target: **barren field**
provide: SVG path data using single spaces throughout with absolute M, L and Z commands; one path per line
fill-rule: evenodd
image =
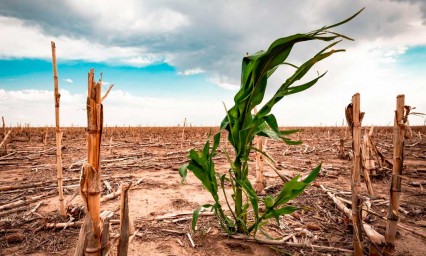
M 129 247 L 129 255 L 343 255 L 337 249 L 352 250 L 352 222 L 338 208 L 320 185 L 340 198 L 350 200 L 350 176 L 352 160 L 339 157 L 338 148 L 340 139 L 345 137 L 345 154 L 351 151 L 350 133 L 347 128 L 328 127 L 304 128 L 293 137 L 304 141 L 300 146 L 288 146 L 281 142 L 267 141 L 266 150 L 276 162 L 280 173 L 289 177 L 299 174 L 303 175 L 322 162 L 322 170 L 316 182 L 290 204 L 305 208 L 282 218 L 279 226 L 275 221 L 270 221 L 266 228 L 273 237 L 288 237 L 288 242 L 309 245 L 298 247 L 264 244 L 230 238 L 223 234 L 216 219 L 207 212 L 201 217 L 195 234 L 191 230 L 191 212 L 202 204 L 211 203 L 212 199 L 192 173 L 188 174 L 188 180 L 181 185 L 177 169 L 188 161 L 187 156 L 189 149 L 202 147 L 211 129 L 216 132 L 218 128 L 204 128 L 187 127 L 182 141 L 182 127 L 156 128 L 126 127 L 117 128 L 107 127 L 103 130 L 102 149 L 102 182 L 102 197 L 117 190 L 122 182 L 133 181 L 129 197 L 130 213 L 135 232 Z M 61 219 L 58 213 L 54 128 L 49 129 L 45 144 L 45 128 L 14 128 L 8 144 L 8 154 L 0 157 L 0 187 L 4 188 L 0 193 L 0 255 L 72 255 L 79 235 L 78 223 L 82 218 L 82 202 L 78 194 L 68 205 L 68 219 Z M 426 179 L 426 127 L 414 127 L 412 135 L 406 142 L 402 185 L 400 222 L 405 228 L 398 228 L 396 255 L 423 255 L 426 250 L 426 192 L 423 187 Z M 79 187 L 79 174 L 86 157 L 86 136 L 84 128 L 64 128 L 63 149 L 63 165 L 65 198 L 68 203 Z M 368 196 L 365 183 L 362 183 L 363 201 L 370 200 L 371 208 L 363 220 L 375 228 L 381 235 L 385 232 L 389 198 L 390 169 L 382 169 L 376 177 L 372 177 L 374 196 Z M 392 128 L 376 127 L 373 137 L 379 150 L 392 162 Z M 119 233 L 119 211 L 120 201 L 118 197 L 101 203 L 101 210 L 109 210 L 115 213 L 112 219 L 112 243 L 115 248 L 114 235 Z M 266 193 L 278 193 L 284 182 L 270 166 L 265 165 Z M 220 148 L 216 164 L 217 170 L 222 173 L 228 172 L 227 162 L 223 152 L 224 148 Z M 325 252 L 319 252 L 309 244 L 335 248 Z M 254 156 L 251 165 L 250 180 L 255 181 Z M 1 207 L 20 200 L 25 202 L 14 207 Z M 55 227 L 50 224 L 69 222 L 66 227 Z M 13 189 L 6 189 L 5 186 L 26 185 Z M 225 190 L 230 196 L 230 187 Z M 190 237 L 196 246 L 191 245 Z

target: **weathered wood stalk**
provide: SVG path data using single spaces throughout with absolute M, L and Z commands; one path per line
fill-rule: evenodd
M 6 133 L 1 143 L 0 144 L 0 148 L 2 148 L 4 146 L 6 149 L 7 140 L 10 134 L 11 134 L 11 130 L 9 130 L 7 134 Z
M 5 123 L 4 116 L 2 116 L 2 120 L 3 136 L 3 141 L 6 137 L 6 128 Z M 4 146 L 3 153 L 5 155 L 7 155 L 7 143 L 4 143 L 3 148 Z M 1 151 L 1 146 L 0 149 Z
M 129 190 L 131 186 L 131 183 L 127 184 L 122 184 L 121 187 L 121 194 L 120 217 L 120 234 L 119 241 L 117 249 L 117 255 L 120 256 L 127 256 L 129 242 L 130 230 L 129 206 L 128 199 Z
M 186 124 L 187 119 L 185 118 L 184 120 L 182 132 L 181 139 L 181 143 L 180 147 L 182 150 L 183 146 L 184 140 L 184 135 Z
M 82 178 L 80 185 L 81 194 L 86 206 L 86 213 L 90 218 L 85 217 L 85 222 L 82 228 L 85 235 L 80 234 L 78 246 L 74 255 L 81 255 L 81 247 L 84 247 L 85 255 L 101 255 L 103 248 L 101 247 L 102 225 L 100 216 L 101 186 L 101 177 L 100 152 L 103 123 L 103 110 L 101 93 L 102 85 L 102 79 L 97 84 L 94 79 L 94 71 L 92 68 L 88 75 L 88 79 L 87 114 L 87 162 L 83 168 Z M 88 231 L 84 232 L 83 227 L 85 228 L 88 224 Z
M 360 94 L 356 93 L 352 98 L 352 102 L 346 109 L 346 117 L 349 125 L 352 131 L 353 147 L 354 154 L 353 161 L 353 167 L 351 175 L 352 208 L 353 237 L 354 249 L 354 255 L 359 256 L 363 255 L 362 249 L 361 216 L 358 214 L 361 212 L 359 203 L 360 181 L 361 158 L 360 153 L 361 131 L 361 124 L 362 118 L 364 113 L 360 113 Z
M 62 140 L 62 133 L 60 129 L 60 96 L 58 82 L 58 76 L 56 60 L 56 47 L 54 42 L 52 40 L 51 44 L 52 56 L 52 61 L 54 77 L 54 89 L 55 111 L 56 133 L 56 161 L 58 186 L 59 200 L 59 208 L 61 216 L 66 216 L 64 201 L 62 182 L 63 177 L 62 174 L 62 146 L 61 148 Z
M 369 134 L 365 133 L 363 137 L 363 142 L 361 148 L 362 148 L 361 152 L 362 160 L 362 168 L 363 172 L 364 180 L 366 184 L 369 195 L 373 196 L 375 194 L 374 193 L 370 176 L 371 171 L 374 169 L 374 159 L 372 158 L 371 149 L 369 142 L 370 141 L 369 136 Z
M 394 249 L 397 226 L 399 218 L 398 214 L 399 202 L 401 191 L 401 177 L 403 168 L 404 152 L 405 126 L 407 121 L 407 117 L 404 113 L 405 95 L 398 95 L 397 98 L 395 116 L 394 120 L 393 139 L 393 169 L 390 190 L 390 201 L 388 214 L 387 219 L 387 225 L 385 237 L 388 245 L 386 249 L 388 253 Z

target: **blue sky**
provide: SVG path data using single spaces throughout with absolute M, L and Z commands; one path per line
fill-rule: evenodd
M 348 0 L 262 1 L 258 0 L 194 2 L 182 1 L 145 1 L 127 0 L 125 5 L 119 0 L 65 1 L 26 1 L 4 0 L 0 2 L 0 32 L 4 35 L 0 39 L 0 112 L 11 125 L 28 123 L 41 126 L 54 124 L 52 71 L 50 41 L 56 41 L 60 85 L 62 96 L 61 107 L 62 125 L 86 125 L 84 108 L 87 73 L 93 67 L 98 75 L 102 71 L 106 89 L 109 83 L 116 84 L 104 105 L 106 123 L 112 125 L 178 125 L 186 117 L 193 125 L 218 125 L 224 115 L 223 102 L 230 107 L 239 83 L 242 56 L 268 47 L 273 40 L 293 33 L 309 31 L 344 19 L 363 7 L 367 8 L 360 16 L 336 30 L 355 39 L 355 42 L 344 42 L 339 46 L 347 50 L 318 65 L 312 73 L 328 71 L 327 75 L 313 88 L 303 93 L 286 98 L 273 110 L 281 125 L 340 125 L 344 117 L 343 110 L 355 92 L 361 92 L 362 110 L 366 112 L 364 125 L 386 125 L 393 122 L 393 112 L 396 96 L 402 93 L 406 94 L 406 104 L 416 107 L 418 112 L 426 112 L 426 75 L 426 2 L 418 0 Z M 299 64 L 322 46 L 314 45 L 296 49 L 290 61 Z M 271 79 L 267 97 L 290 74 L 288 69 L 281 69 Z M 424 124 L 424 118 L 412 117 L 411 124 Z
M 426 45 L 418 45 L 420 46 L 416 46 L 408 48 L 402 55 L 398 56 L 397 61 L 399 67 L 404 70 L 414 73 L 422 73 L 426 72 Z
M 98 74 L 102 71 L 104 82 L 107 88 L 109 83 L 114 83 L 118 88 L 135 94 L 144 95 L 148 97 L 173 96 L 182 96 L 188 93 L 203 97 L 207 97 L 225 92 L 228 96 L 232 94 L 229 90 L 222 90 L 207 80 L 205 74 L 198 74 L 189 76 L 179 75 L 174 67 L 166 63 L 159 63 L 144 67 L 122 66 L 115 66 L 103 63 L 89 62 L 78 60 L 69 61 L 65 60 L 58 62 L 58 75 L 60 78 L 60 87 L 74 93 L 84 93 L 87 88 L 87 72 L 93 67 Z M 52 64 L 50 60 L 38 59 L 20 58 L 18 59 L 12 59 L 0 60 L 0 82 L 1 88 L 9 90 L 22 90 L 26 89 L 51 90 L 52 86 Z

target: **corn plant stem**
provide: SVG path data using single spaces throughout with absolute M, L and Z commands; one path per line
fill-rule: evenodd
M 390 190 L 390 201 L 388 214 L 387 219 L 387 225 L 385 237 L 387 242 L 390 246 L 391 251 L 395 243 L 396 232 L 399 218 L 398 214 L 400 194 L 401 194 L 401 178 L 403 166 L 403 161 L 404 153 L 403 155 L 404 141 L 405 132 L 404 113 L 404 107 L 405 95 L 397 95 L 397 103 L 394 122 L 394 134 L 393 142 L 394 146 L 393 157 L 393 171 Z
M 239 183 L 238 182 L 242 177 L 241 178 L 242 173 L 241 166 L 241 161 L 239 157 L 237 156 L 236 160 L 234 161 L 235 171 L 235 177 L 237 181 L 235 185 L 236 185 L 235 196 L 235 213 L 237 217 L 236 221 L 237 225 L 237 232 L 242 233 L 244 233 L 244 227 L 245 223 L 243 223 L 243 215 L 242 208 L 243 202 L 242 193 L 242 189 Z
M 62 182 L 63 177 L 62 174 L 62 149 L 61 145 L 62 139 L 62 133 L 60 129 L 60 96 L 58 82 L 58 76 L 56 60 L 56 47 L 54 42 L 52 40 L 51 44 L 52 56 L 52 61 L 54 77 L 54 88 L 55 110 L 56 136 L 56 149 L 57 177 L 58 183 L 59 203 L 60 213 L 64 218 L 66 215 L 64 201 Z
M 232 209 L 229 203 L 228 198 L 225 191 L 225 188 L 222 183 L 222 189 L 226 203 L 234 219 L 236 219 L 236 215 L 235 217 L 234 211 L 232 211 Z M 218 204 L 219 206 L 220 208 L 220 204 Z
M 256 224 L 256 222 L 251 225 L 248 229 L 248 234 L 259 224 L 257 223 L 261 223 L 261 222 L 265 217 L 266 216 L 271 212 L 271 208 L 267 208 L 265 212 L 260 216 L 257 222 Z

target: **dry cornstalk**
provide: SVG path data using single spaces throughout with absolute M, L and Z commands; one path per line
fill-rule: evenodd
M 44 182 L 38 182 L 25 184 L 15 185 L 10 185 L 2 186 L 0 187 L 0 191 L 9 191 L 22 189 L 29 188 L 33 188 L 44 187 L 48 188 L 57 186 L 53 183 L 51 183 L 55 181 L 48 181 Z M 78 178 L 73 178 L 71 179 L 63 179 L 63 182 L 67 182 L 76 181 L 80 179 Z M 73 186 L 75 185 L 70 185 Z
M 388 167 L 392 168 L 393 164 L 388 160 L 384 157 L 384 156 L 378 149 L 375 143 L 372 139 L 370 135 L 369 138 L 369 143 L 373 152 L 373 156 L 375 157 L 378 164 L 381 169 L 385 163 Z
M 46 228 L 53 229 L 64 229 L 74 227 L 72 228 L 79 227 L 84 227 L 86 221 L 85 219 L 82 221 L 69 222 L 57 223 L 46 223 L 45 226 Z M 120 222 L 120 220 L 116 219 L 110 219 L 109 222 L 110 225 L 118 225 Z M 90 232 L 90 229 L 88 229 L 87 228 L 86 233 Z M 105 224 L 104 222 L 103 224 Z M 90 223 L 90 220 L 89 221 Z
M 26 206 L 16 207 L 15 207 L 12 209 L 6 211 L 0 212 L 0 217 L 8 216 L 9 215 L 13 213 L 24 211 L 26 211 L 28 208 L 27 204 Z
M 372 159 L 371 148 L 369 145 L 369 136 L 368 134 L 364 134 L 363 138 L 363 142 L 361 146 L 362 148 L 361 152 L 362 162 L 362 168 L 363 172 L 364 180 L 366 184 L 369 195 L 373 196 L 374 192 L 372 187 L 372 183 L 370 179 L 370 173 L 374 168 L 374 160 Z
M 348 253 L 352 253 L 353 251 L 341 248 L 332 247 L 315 245 L 309 244 L 299 243 L 295 243 L 278 240 L 263 239 L 255 238 L 250 237 L 242 235 L 230 235 L 231 238 L 238 239 L 253 242 L 271 245 L 277 245 L 286 246 L 305 249 L 320 252 L 335 252 Z
M 100 200 L 100 202 L 104 202 L 108 201 L 117 197 L 122 193 L 121 188 L 116 191 L 111 193 L 110 193 L 107 195 L 103 196 Z
M 340 138 L 339 141 L 339 156 L 340 158 L 344 158 L 345 157 L 344 148 L 344 142 L 345 142 L 344 138 Z
M 0 148 L 3 147 L 4 144 L 5 150 L 7 150 L 6 146 L 7 142 L 7 140 L 11 132 L 11 130 L 8 131 L 8 132 L 4 137 L 1 143 L 0 144 Z
M 186 212 L 173 213 L 167 214 L 160 216 L 158 216 L 154 218 L 153 219 L 157 221 L 169 219 L 175 219 L 181 217 L 179 216 L 191 215 L 194 213 L 191 211 L 184 211 Z M 199 214 L 199 216 L 212 216 L 215 214 L 212 212 L 202 212 L 202 210 Z M 148 219 L 151 220 L 151 219 L 152 218 Z
M 112 188 L 111 184 L 107 181 L 109 180 L 104 180 L 103 182 L 107 189 L 108 193 L 111 193 L 113 191 Z
M 275 171 L 276 174 L 281 178 L 284 183 L 289 181 L 292 179 L 286 175 L 279 172 L 277 167 L 276 167 L 274 163 L 270 162 L 272 161 L 267 158 L 264 158 L 266 163 L 270 166 L 273 171 Z M 270 154 L 269 156 L 265 150 L 265 154 L 270 158 Z
M 128 184 L 122 184 L 121 187 L 121 196 L 120 219 L 120 234 L 119 241 L 117 249 L 117 255 L 120 256 L 126 256 L 128 252 L 128 248 L 130 232 L 130 226 L 129 209 L 128 198 L 129 190 L 131 186 L 131 182 Z
M 404 107 L 405 95 L 398 95 L 397 97 L 395 117 L 394 121 L 393 138 L 393 144 L 394 148 L 393 155 L 393 170 L 390 191 L 390 201 L 388 214 L 387 219 L 387 225 L 385 237 L 389 246 L 385 249 L 388 253 L 392 252 L 395 244 L 395 239 L 397 230 L 397 226 L 399 218 L 398 214 L 399 202 L 401 191 L 401 178 L 403 166 L 404 150 L 405 128 L 406 122 L 407 120 L 404 114 Z
M 102 256 L 108 255 L 110 247 L 109 241 L 110 233 L 109 235 L 110 224 L 110 220 L 113 215 L 113 212 L 107 211 L 105 211 L 101 213 L 101 217 L 103 221 L 103 225 L 101 237 L 101 244 L 102 248 L 101 255 Z
M 363 255 L 362 248 L 361 220 L 361 216 L 357 216 L 360 211 L 359 199 L 360 185 L 360 173 L 361 161 L 360 152 L 361 130 L 361 122 L 363 114 L 360 111 L 360 94 L 356 93 L 352 98 L 352 103 L 347 106 L 346 111 L 346 118 L 350 127 L 352 131 L 352 135 L 353 143 L 352 145 L 354 153 L 353 163 L 353 167 L 351 175 L 352 208 L 352 220 L 354 232 L 354 255 L 359 256 Z
M 180 147 L 182 150 L 184 139 L 184 135 L 186 124 L 186 117 L 184 120 L 182 134 L 181 139 L 181 143 Z
M 74 254 L 74 256 L 81 256 L 85 255 L 85 250 L 86 242 L 85 244 L 87 234 L 91 232 L 91 227 L 92 225 L 90 216 L 86 213 L 86 215 L 84 218 L 83 222 L 75 222 L 76 224 L 79 223 L 80 227 L 81 226 L 79 234 L 79 237 Z M 56 227 L 56 226 L 57 225 L 53 226 Z
M 76 249 L 76 255 L 78 255 L 79 248 L 84 247 L 84 252 L 88 255 L 100 255 L 101 251 L 101 230 L 100 207 L 101 178 L 100 159 L 100 151 L 103 122 L 103 109 L 101 99 L 102 79 L 97 84 L 94 79 L 94 71 L 92 68 L 88 75 L 88 92 L 86 109 L 87 107 L 87 119 L 88 123 L 87 128 L 87 146 L 88 150 L 87 155 L 87 164 L 85 164 L 83 168 L 82 179 L 80 183 L 81 194 L 87 210 L 86 214 L 90 216 L 90 218 L 85 218 L 85 222 L 82 228 L 87 224 L 89 227 L 90 232 L 85 232 L 85 235 L 80 235 L 77 248 Z
M 45 134 L 43 139 L 43 143 L 45 147 L 47 146 L 48 136 L 48 129 L 46 125 Z
M 44 226 L 47 228 L 52 229 L 62 229 L 74 227 L 81 227 L 83 224 L 83 222 L 79 221 L 75 222 L 71 222 L 61 223 L 48 223 Z
M 59 208 L 61 216 L 66 216 L 64 201 L 62 182 L 62 149 L 61 145 L 62 139 L 62 133 L 60 129 L 60 96 L 58 84 L 58 76 L 56 60 L 56 47 L 54 42 L 52 40 L 51 44 L 52 56 L 52 61 L 54 77 L 54 89 L 55 111 L 56 133 L 56 149 L 57 179 L 58 183 L 59 203 Z
M 3 138 L 6 138 L 6 128 L 5 123 L 4 116 L 2 116 L 2 120 L 3 134 Z M 7 143 L 5 143 L 4 146 L 4 155 L 7 155 Z
M 374 244 L 380 245 L 385 243 L 385 239 L 383 235 L 382 235 L 376 231 L 368 224 L 363 222 L 362 225 L 367 236 Z M 322 185 L 320 185 L 320 186 L 324 192 L 325 191 L 327 194 L 333 201 L 339 209 L 345 213 L 348 218 L 352 218 L 352 211 L 345 206 L 343 202 L 339 199 L 332 193 Z
M 49 182 L 36 182 L 38 183 L 33 183 L 18 185 L 10 185 L 2 186 L 0 187 L 0 191 L 5 191 L 21 189 L 28 188 L 32 188 L 45 186 L 49 185 Z
M 106 98 L 110 92 L 114 85 L 115 84 L 111 84 L 107 90 L 105 94 L 101 99 L 101 102 L 103 102 Z
M 14 202 L 6 204 L 0 206 L 0 211 L 17 207 L 23 205 L 28 205 L 28 204 L 39 200 L 53 193 L 51 192 L 48 193 L 28 198 L 20 199 Z

